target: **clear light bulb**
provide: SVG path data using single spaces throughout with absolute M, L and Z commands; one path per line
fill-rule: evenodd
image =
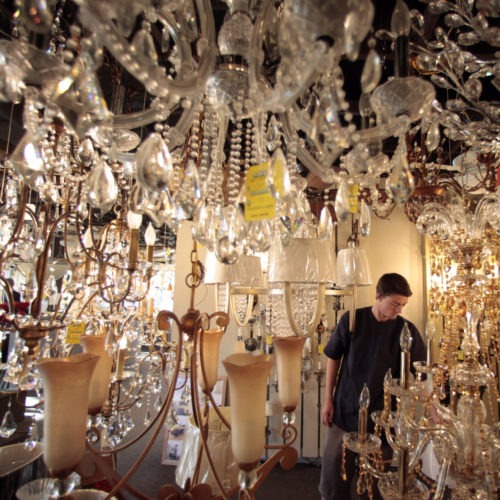
M 366 383 L 364 383 L 363 388 L 360 394 L 359 400 L 359 404 L 360 408 L 365 409 L 369 408 L 370 400 L 370 393 L 368 387 Z
M 154 246 L 154 245 L 156 241 L 156 233 L 151 223 L 152 222 L 150 222 L 147 227 L 144 235 L 145 239 L 146 245 L 150 246 Z

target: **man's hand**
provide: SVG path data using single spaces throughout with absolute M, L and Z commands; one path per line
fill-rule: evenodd
M 321 415 L 322 419 L 322 423 L 327 426 L 330 427 L 333 422 L 334 412 L 334 407 L 332 399 L 332 397 L 326 397 L 322 407 Z

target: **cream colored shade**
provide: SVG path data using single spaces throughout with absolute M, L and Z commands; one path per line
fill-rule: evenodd
M 221 263 L 216 257 L 214 253 L 209 251 L 207 254 L 205 262 L 205 269 L 204 284 L 210 284 L 231 283 L 229 284 L 254 287 L 263 287 L 263 277 L 260 258 L 257 256 L 241 255 L 235 263 L 230 265 Z
M 205 331 L 201 334 L 200 341 L 200 345 L 198 349 L 197 370 L 198 383 L 204 393 L 208 393 L 212 391 L 217 381 L 219 359 L 220 343 L 225 330 L 221 329 L 210 329 Z M 206 377 L 206 384 L 201 367 L 201 350 L 203 350 L 203 361 Z
M 372 285 L 372 279 L 367 256 L 365 250 L 357 247 L 349 247 L 339 251 L 337 257 L 337 274 L 336 285 L 340 287 L 345 287 L 354 285 L 363 286 Z
M 44 419 L 43 423 L 44 441 L 44 461 L 51 476 L 63 478 L 69 474 L 81 459 L 85 451 L 87 416 L 87 411 L 89 399 L 89 388 L 93 372 L 99 360 L 99 356 L 89 353 L 82 353 L 63 358 L 41 358 L 36 362 L 42 378 L 44 393 Z
M 335 259 L 333 242 L 330 240 L 322 240 L 310 238 L 293 238 L 287 246 L 278 241 L 274 243 L 270 251 L 268 279 L 269 283 L 289 282 L 292 283 L 333 283 L 335 280 Z
M 101 409 L 103 405 L 108 398 L 112 366 L 113 360 L 106 350 L 105 342 L 107 337 L 104 333 L 99 335 L 80 335 L 80 342 L 84 351 L 99 356 L 99 360 L 93 374 L 90 385 L 89 394 L 89 402 L 88 409 L 89 413 L 93 415 L 98 413 Z
M 250 471 L 256 467 L 264 449 L 265 443 L 267 382 L 272 365 L 273 357 L 269 355 L 255 355 L 244 353 L 237 353 L 229 356 L 223 361 L 228 377 L 230 396 L 232 452 L 241 470 Z
M 273 342 L 276 358 L 278 382 L 278 392 L 279 400 L 283 410 L 287 412 L 293 412 L 298 404 L 301 388 L 301 367 L 302 353 L 306 337 L 290 336 L 285 337 L 274 337 Z

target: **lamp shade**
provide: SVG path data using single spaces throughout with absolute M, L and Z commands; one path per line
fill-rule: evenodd
M 237 261 L 233 264 L 224 264 L 219 261 L 213 252 L 207 252 L 207 256 L 205 262 L 205 269 L 204 284 L 210 284 L 231 283 L 229 284 L 254 287 L 260 287 L 264 286 L 263 277 L 260 258 L 257 256 L 241 255 Z
M 339 251 L 337 257 L 337 273 L 336 285 L 340 287 L 346 287 L 354 285 L 361 286 L 372 285 L 372 279 L 367 257 L 365 250 L 357 247 L 349 247 Z
M 335 260 L 332 242 L 328 240 L 322 240 L 310 238 L 297 238 L 290 240 L 289 244 L 285 246 L 278 240 L 270 250 L 268 279 L 269 283 L 289 282 L 292 283 L 333 283 L 335 280 Z

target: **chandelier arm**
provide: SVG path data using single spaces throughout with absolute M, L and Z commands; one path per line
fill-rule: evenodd
M 171 79 L 165 73 L 164 68 L 152 64 L 139 54 L 134 58 L 126 57 L 130 52 L 130 47 L 123 39 L 121 32 L 111 23 L 109 23 L 106 10 L 106 4 L 98 0 L 88 0 L 80 5 L 80 18 L 82 23 L 98 35 L 105 46 L 126 69 L 146 87 L 147 91 L 153 95 L 164 97 L 168 95 L 175 95 L 179 97 L 189 97 L 197 95 L 204 86 L 215 65 L 216 52 L 215 45 L 215 26 L 212 9 L 209 0 L 195 0 L 199 13 L 199 18 L 206 23 L 201 28 L 207 39 L 207 46 L 201 57 L 201 61 L 196 75 L 180 79 Z M 180 73 L 184 73 L 181 68 Z

